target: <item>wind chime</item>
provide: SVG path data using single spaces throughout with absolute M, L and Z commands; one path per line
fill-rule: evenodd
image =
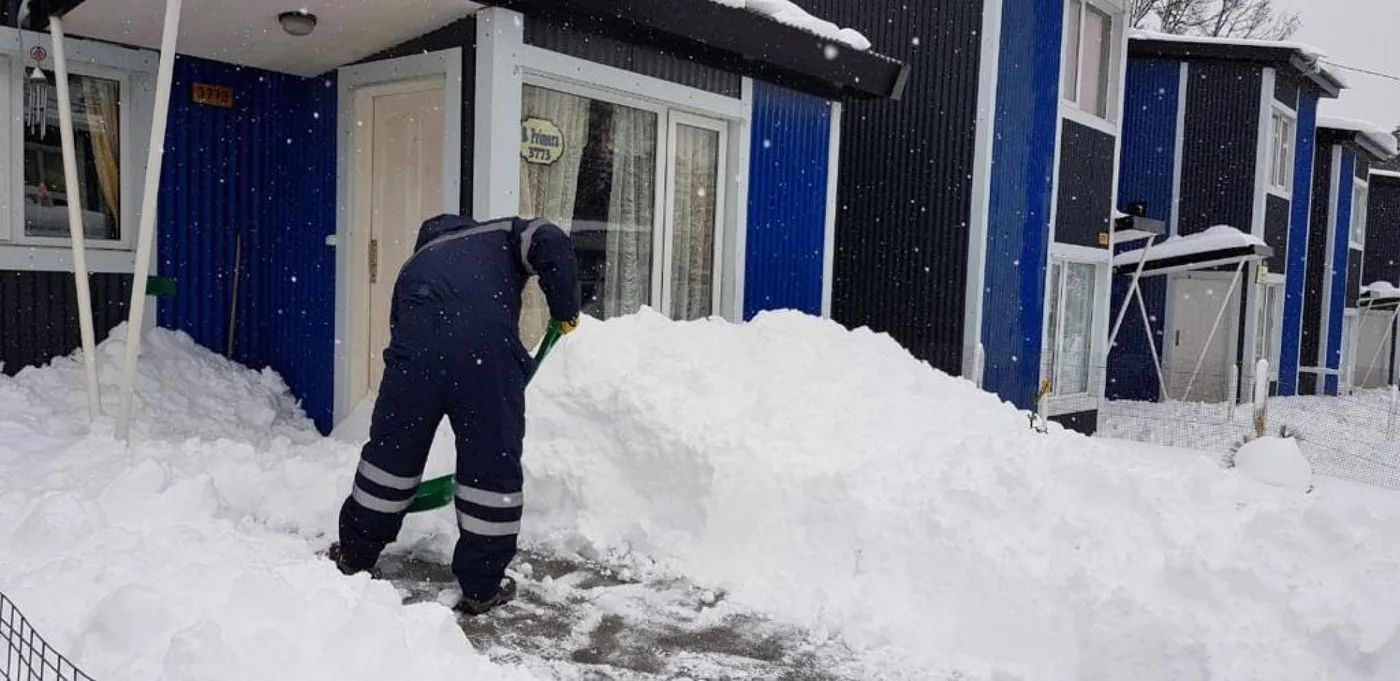
M 34 65 L 27 78 L 25 98 L 25 124 L 29 131 L 41 138 L 47 136 L 48 106 L 51 86 L 41 65 L 48 56 L 47 50 L 42 46 L 34 46 L 29 52 L 29 57 L 34 61 Z

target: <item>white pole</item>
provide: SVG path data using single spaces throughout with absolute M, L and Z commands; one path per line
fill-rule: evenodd
M 150 136 L 134 275 L 132 289 L 120 408 L 117 426 L 117 436 L 125 441 L 128 437 L 135 379 L 144 319 L 147 279 L 149 275 L 150 255 L 155 228 L 156 206 L 171 88 L 181 6 L 181 0 L 166 0 L 166 10 L 156 83 L 154 110 Z
M 1233 364 L 1230 366 L 1229 379 L 1229 398 L 1227 401 L 1227 421 L 1233 423 L 1236 405 L 1238 400 L 1239 380 L 1239 367 Z
M 980 342 L 975 346 L 974 365 L 974 380 L 976 385 L 979 389 L 983 388 L 985 376 L 985 352 L 983 344 Z
M 78 314 L 86 380 L 90 421 L 94 421 L 100 416 L 100 398 L 95 355 L 95 334 L 93 325 L 89 278 L 85 256 L 85 238 L 81 215 L 81 196 L 78 179 L 68 75 L 61 17 L 55 16 L 48 19 L 53 45 L 62 151 L 64 167 L 74 278 L 78 300 Z
M 1131 281 L 1130 287 L 1117 315 L 1108 340 L 1108 351 L 1111 352 L 1131 299 L 1140 284 L 1141 274 L 1144 268 L 1148 253 L 1154 243 L 1150 238 L 1142 251 L 1142 253 Z M 1150 326 L 1147 331 L 1150 339 L 1151 333 Z
M 1136 291 L 1136 298 L 1138 302 L 1149 343 L 1149 347 L 1152 354 L 1154 366 L 1159 382 L 1161 401 L 1165 402 L 1170 399 L 1162 368 L 1162 363 L 1157 352 L 1155 339 L 1152 333 L 1149 314 L 1139 287 Z
M 1387 427 L 1387 437 L 1393 437 L 1397 413 L 1400 408 L 1400 388 L 1393 384 L 1389 385 L 1390 395 L 1390 402 L 1389 417 Z
M 1183 401 L 1188 399 L 1205 357 L 1209 350 L 1230 300 L 1239 282 L 1245 261 L 1241 260 L 1232 279 L 1231 284 L 1222 303 L 1219 311 L 1215 319 L 1189 380 L 1183 396 Z
M 1269 363 L 1267 359 L 1261 357 L 1256 363 L 1254 382 L 1253 410 L 1256 436 L 1262 437 L 1267 429 L 1267 410 Z

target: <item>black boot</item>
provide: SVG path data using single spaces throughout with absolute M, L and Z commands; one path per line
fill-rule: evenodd
M 368 572 L 372 578 L 379 578 L 377 571 L 372 568 L 357 568 L 349 564 L 344 557 L 338 542 L 332 544 L 327 552 L 327 557 L 334 562 L 337 568 L 345 575 L 352 575 L 361 572 Z
M 464 596 L 454 608 L 458 611 L 473 616 L 484 614 L 493 608 L 504 604 L 514 599 L 517 592 L 516 581 L 507 575 L 502 580 L 496 592 L 484 600 L 474 600 Z

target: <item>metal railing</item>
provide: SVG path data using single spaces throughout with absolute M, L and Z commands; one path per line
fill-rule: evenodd
M 55 649 L 38 633 L 10 599 L 0 592 L 0 642 L 4 647 L 3 655 L 0 655 L 0 679 L 7 681 L 93 681 L 92 677 L 88 676 Z

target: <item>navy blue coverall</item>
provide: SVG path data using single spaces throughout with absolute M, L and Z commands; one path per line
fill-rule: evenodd
M 394 287 L 390 316 L 391 339 L 384 353 L 384 374 L 374 408 L 369 440 L 363 447 L 352 491 L 340 510 L 340 563 L 351 571 L 371 569 L 386 545 L 396 539 L 422 476 L 435 431 L 445 415 L 451 422 L 457 451 L 455 508 L 461 533 L 451 566 L 466 599 L 481 602 L 493 598 L 516 551 L 523 505 L 521 453 L 525 427 L 525 382 L 534 361 L 518 337 L 522 292 L 530 276 L 537 274 L 553 320 L 575 321 L 580 307 L 576 259 L 569 236 L 549 221 L 512 218 L 480 223 L 463 216 L 440 215 L 423 223 L 413 253 L 401 269 Z

